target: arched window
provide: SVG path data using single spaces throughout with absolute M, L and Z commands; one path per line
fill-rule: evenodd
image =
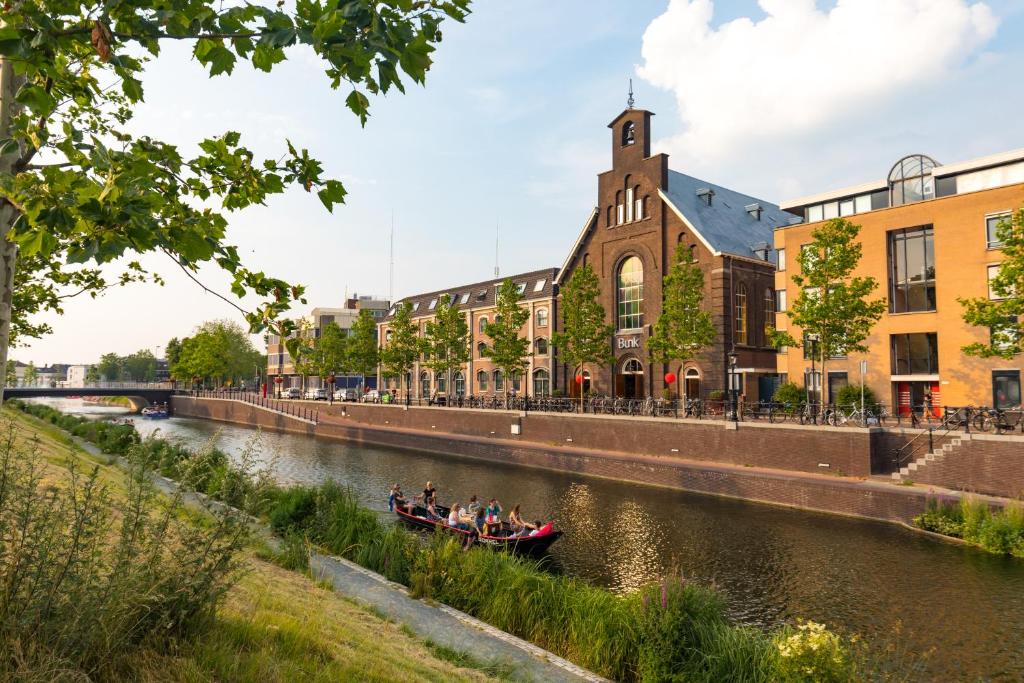
M 680 232 L 677 236 L 677 244 L 683 244 L 686 236 L 686 232 Z
M 649 209 L 649 196 L 645 195 L 642 200 L 642 211 L 641 218 L 650 218 Z
M 453 385 L 454 391 L 457 396 L 465 395 L 465 378 L 462 372 L 458 370 L 453 377 Z
M 741 283 L 736 287 L 735 298 L 735 343 L 744 345 L 748 343 L 747 324 L 747 289 L 745 285 Z
M 443 373 L 437 373 L 435 378 L 436 382 L 436 388 L 438 392 L 443 393 L 447 392 L 447 376 Z
M 626 375 L 640 375 L 644 374 L 642 365 L 638 359 L 630 358 L 624 362 L 622 369 L 621 374 Z
M 638 185 L 633 188 L 634 204 L 634 220 L 642 220 L 645 216 L 643 203 L 645 202 L 639 195 L 640 189 Z
M 544 356 L 548 355 L 548 351 L 549 347 L 547 338 L 539 337 L 534 342 L 535 351 L 535 355 Z
M 689 247 L 689 251 L 690 261 L 694 263 L 697 259 L 696 250 L 696 244 L 691 244 Z
M 609 205 L 606 212 L 606 227 L 611 227 L 613 224 L 613 206 Z
M 635 124 L 631 121 L 625 123 L 622 129 L 621 142 L 623 146 L 635 144 Z
M 428 371 L 422 371 L 420 374 L 420 387 L 421 397 L 425 397 L 430 395 L 430 377 Z
M 481 370 L 477 372 L 476 380 L 478 391 L 487 391 L 488 385 L 488 374 L 485 370 Z
M 624 223 L 625 218 L 624 213 L 625 208 L 623 203 L 622 194 L 622 190 L 616 192 L 615 203 L 616 201 L 616 224 L 618 225 Z
M 626 216 L 625 218 L 626 222 L 632 222 L 634 219 L 634 204 L 635 192 L 633 187 L 627 187 L 625 191 L 625 208 Z M 628 176 L 627 181 L 628 183 Z
M 480 334 L 485 334 L 486 327 L 489 321 L 487 317 L 485 315 L 479 319 L 478 324 L 478 330 Z
M 764 293 L 764 302 L 763 306 L 764 314 L 764 326 L 763 330 L 764 336 L 764 344 L 769 345 L 770 334 L 775 330 L 775 295 L 773 289 L 767 288 Z
M 937 164 L 934 160 L 927 156 L 918 154 L 905 157 L 896 163 L 890 172 L 888 179 L 890 191 L 890 206 L 898 206 L 928 199 L 934 198 L 934 179 L 932 171 Z
M 511 387 L 512 391 L 517 393 L 521 391 L 522 381 L 521 383 L 522 377 L 520 373 L 515 373 L 510 377 Z
M 541 308 L 536 310 L 536 319 L 535 323 L 537 327 L 548 327 L 548 310 L 545 308 Z
M 386 343 L 390 343 L 392 341 L 393 335 L 393 331 L 389 329 L 385 332 L 385 339 Z
M 546 396 L 550 394 L 550 373 L 545 369 L 539 369 L 534 371 L 533 376 L 533 394 L 535 397 L 542 396 Z
M 494 392 L 504 392 L 504 375 L 502 370 L 498 369 L 493 372 L 494 388 Z
M 481 358 L 485 357 L 486 353 L 487 345 L 483 342 L 479 342 L 477 345 L 478 356 Z
M 636 256 L 630 256 L 620 264 L 617 276 L 617 326 L 619 330 L 630 329 L 640 329 L 643 325 L 643 268 L 641 260 Z

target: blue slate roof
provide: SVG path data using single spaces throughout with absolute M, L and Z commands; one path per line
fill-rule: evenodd
M 676 208 L 715 251 L 751 258 L 755 258 L 754 249 L 759 244 L 773 245 L 772 233 L 776 228 L 798 222 L 798 218 L 782 210 L 774 204 L 679 172 L 668 170 L 668 188 L 664 193 Z M 757 203 L 762 209 L 760 220 L 754 219 L 745 207 Z M 711 189 L 714 194 L 710 207 L 699 194 L 698 190 Z

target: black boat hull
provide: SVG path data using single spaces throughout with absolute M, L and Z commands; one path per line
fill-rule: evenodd
M 551 545 L 561 537 L 564 532 L 557 530 L 553 530 L 545 534 L 534 536 L 511 537 L 507 536 L 490 536 L 478 535 L 476 542 L 480 545 L 521 555 L 540 556 L 547 552 Z M 434 532 L 439 529 L 462 540 L 472 535 L 471 531 L 451 527 L 441 521 L 431 521 L 396 507 L 395 512 L 400 520 L 411 528 Z M 448 511 L 438 506 L 438 513 Z

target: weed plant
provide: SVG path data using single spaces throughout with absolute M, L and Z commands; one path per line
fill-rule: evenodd
M 996 554 L 1001 554 L 1024 558 L 1024 508 L 1020 503 L 1014 502 L 1001 509 L 993 510 L 984 501 L 971 496 L 964 496 L 958 504 L 942 503 L 934 499 L 929 500 L 926 511 L 914 519 L 915 525 L 926 530 L 961 539 Z

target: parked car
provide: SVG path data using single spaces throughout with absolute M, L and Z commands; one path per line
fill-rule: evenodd
M 327 388 L 312 388 L 305 391 L 305 400 L 327 400 L 328 398 Z
M 361 399 L 362 402 L 375 403 L 379 403 L 381 399 L 381 392 L 375 389 L 373 389 L 364 393 Z
M 357 393 L 355 389 L 349 388 L 339 388 L 334 391 L 333 398 L 337 401 L 357 401 Z
M 298 399 L 302 398 L 302 393 L 300 388 L 296 387 L 290 387 L 283 390 L 281 394 L 283 398 L 290 399 Z

